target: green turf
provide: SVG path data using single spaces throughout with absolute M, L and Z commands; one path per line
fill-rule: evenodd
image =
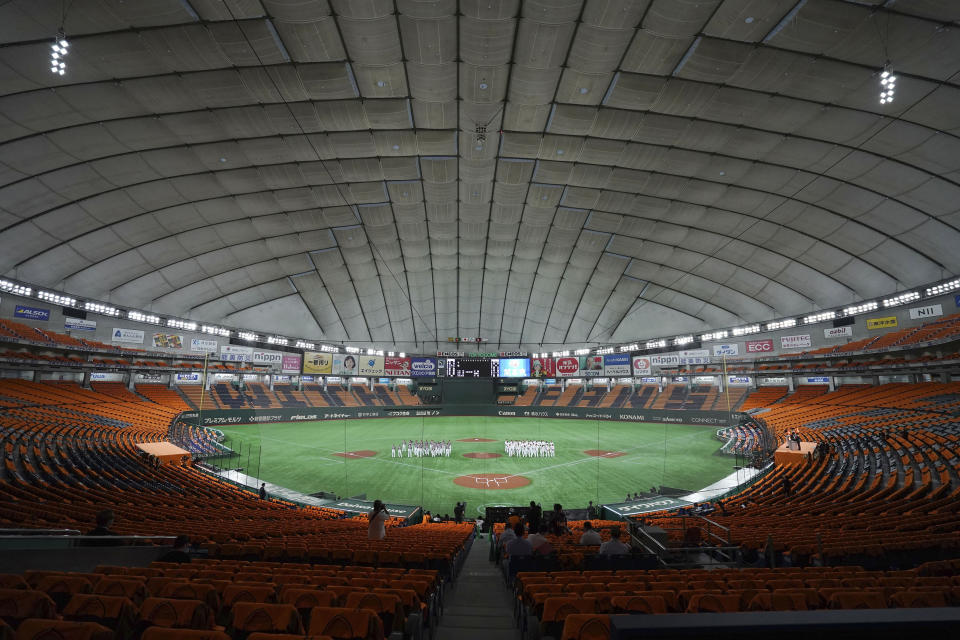
M 362 494 L 390 502 L 420 505 L 433 512 L 452 513 L 455 501 L 467 500 L 470 513 L 486 504 L 527 504 L 532 498 L 545 505 L 559 502 L 568 508 L 584 508 L 590 499 L 597 503 L 620 502 L 628 492 L 648 490 L 653 484 L 698 490 L 733 472 L 733 458 L 717 454 L 720 444 L 712 427 L 575 420 L 490 417 L 427 417 L 246 425 L 222 429 L 230 446 L 262 445 L 258 473 L 264 480 L 305 493 L 330 490 L 344 497 Z M 525 458 L 467 459 L 462 454 L 469 452 L 502 452 L 504 438 L 553 440 L 558 454 L 553 458 Z M 391 459 L 390 445 L 405 439 L 455 440 L 451 458 Z M 470 489 L 454 485 L 453 478 L 463 474 L 523 475 L 532 481 L 528 486 L 512 490 Z M 586 456 L 582 451 L 590 449 L 624 451 L 626 456 L 603 459 Z M 375 458 L 345 459 L 332 454 L 356 450 L 376 450 Z M 497 442 L 485 443 L 455 442 L 468 437 L 492 438 Z M 256 473 L 255 462 L 250 462 L 251 473 Z

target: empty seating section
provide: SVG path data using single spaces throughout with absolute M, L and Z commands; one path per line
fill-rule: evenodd
M 856 563 L 868 566 L 884 557 L 883 562 L 893 562 L 906 554 L 931 558 L 957 553 L 960 543 L 955 533 L 960 529 L 960 441 L 960 383 L 902 383 L 873 386 L 845 385 L 832 392 L 802 388 L 787 400 L 770 404 L 761 416 L 783 442 L 787 433 L 797 431 L 802 440 L 819 443 L 824 454 L 798 466 L 778 466 L 747 490 L 725 501 L 725 513 L 710 515 L 729 529 L 731 538 L 751 548 L 762 549 L 771 535 L 777 551 L 788 551 L 794 564 L 806 564 L 816 560 L 825 564 Z M 750 438 L 747 433 L 728 434 L 737 444 Z M 656 516 L 653 522 L 668 523 Z M 765 395 L 777 399 L 779 392 Z
M 559 638 L 581 637 L 606 638 L 609 627 L 608 615 L 805 610 L 957 606 L 960 602 L 960 561 L 926 563 L 914 569 L 890 571 L 867 571 L 861 566 L 786 568 L 728 568 L 673 570 L 625 570 L 518 572 L 514 581 L 517 603 L 516 615 L 522 629 L 538 624 L 540 633 Z M 597 636 L 572 634 L 593 622 Z
M 162 384 L 139 384 L 134 386 L 137 393 L 144 398 L 158 404 L 184 411 L 188 411 L 194 409 L 176 389 L 172 389 Z
M 747 411 L 753 409 L 762 408 L 777 402 L 785 397 L 789 391 L 788 387 L 784 386 L 769 386 L 767 387 L 762 387 L 749 394 L 740 406 L 740 411 Z
M 347 553 L 342 561 L 321 560 L 310 564 L 305 555 L 293 562 L 216 558 L 195 560 L 189 564 L 155 562 L 148 567 L 99 566 L 92 572 L 27 571 L 23 576 L 0 574 L 5 579 L 0 588 L 0 621 L 19 638 L 159 638 L 240 638 L 327 637 L 379 640 L 395 632 L 414 638 L 430 632 L 442 608 L 442 576 L 455 552 L 459 551 L 473 529 L 468 524 L 412 526 L 402 543 L 391 546 L 383 542 L 370 556 L 374 563 L 358 564 Z M 358 528 L 366 529 L 366 525 L 355 521 L 340 521 L 344 545 L 356 541 Z M 357 635 L 343 634 L 343 627 L 352 625 Z

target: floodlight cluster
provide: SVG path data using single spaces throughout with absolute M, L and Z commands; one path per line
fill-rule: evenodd
M 687 335 L 689 336 L 684 336 L 678 337 L 673 340 L 673 344 L 676 346 L 683 346 L 691 343 L 694 341 L 694 337 L 691 335 Z
M 874 311 L 878 308 L 878 302 L 868 302 L 861 304 L 852 306 L 845 308 L 843 312 L 845 316 L 849 316 Z
M 268 344 L 283 345 L 287 345 L 289 341 L 287 338 L 279 336 L 268 336 L 267 341 Z
M 649 349 L 660 348 L 664 348 L 668 345 L 666 339 L 658 339 L 656 340 L 651 340 L 646 342 L 646 348 Z
M 585 355 L 589 355 L 591 349 L 587 348 L 581 348 L 583 349 L 578 349 L 574 351 L 574 355 L 579 356 Z
M 9 293 L 20 296 L 29 297 L 32 292 L 32 288 L 6 280 L 0 279 L 0 291 Z
M 167 319 L 167 326 L 171 328 L 190 331 L 197 331 L 197 323 L 173 318 Z
M 796 326 L 797 322 L 795 318 L 790 318 L 782 320 L 770 322 L 766 326 L 766 331 L 773 331 L 787 328 L 791 328 Z
M 895 90 L 896 76 L 890 73 L 888 69 L 884 69 L 880 75 L 880 80 L 881 90 L 879 98 L 880 105 L 883 105 L 893 101 Z
M 84 306 L 84 310 L 108 316 L 119 317 L 120 311 L 114 307 L 92 302 L 86 302 Z
M 51 46 L 51 56 L 50 67 L 51 73 L 63 76 L 66 72 L 66 68 L 65 59 L 69 51 L 69 43 L 61 31 L 54 40 Z
M 297 340 L 295 344 L 295 348 L 307 349 L 311 350 L 315 349 L 315 343 L 301 340 Z
M 710 341 L 721 340 L 727 338 L 730 334 L 725 330 L 721 330 L 713 332 L 704 334 L 701 335 L 701 341 Z
M 132 321 L 158 325 L 162 322 L 159 316 L 148 314 L 133 310 L 127 311 L 127 318 Z
M 230 337 L 230 330 L 225 328 L 212 325 L 202 325 L 201 332 L 212 335 L 217 335 L 223 337 Z
M 920 293 L 915 291 L 911 292 L 908 292 L 889 298 L 883 300 L 883 306 L 886 308 L 908 303 L 920 299 Z
M 239 331 L 238 334 L 238 338 L 248 341 L 257 341 L 258 337 L 256 333 L 243 331 Z
M 930 287 L 925 290 L 925 295 L 930 296 L 939 295 L 960 289 L 960 279 L 957 279 Z
M 827 311 L 809 315 L 804 318 L 804 324 L 813 324 L 830 320 L 834 319 L 836 316 L 836 312 L 832 311 Z
M 759 324 L 755 324 L 753 325 L 733 328 L 732 331 L 733 335 L 737 337 L 758 333 L 760 332 L 761 328 Z
M 74 298 L 47 291 L 42 291 L 42 290 L 37 293 L 37 297 L 42 300 L 65 307 L 74 307 L 77 302 Z

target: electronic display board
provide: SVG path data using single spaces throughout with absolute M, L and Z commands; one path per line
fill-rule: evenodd
M 527 358 L 499 358 L 499 376 L 508 378 L 530 377 L 530 360 Z
M 498 360 L 487 358 L 464 358 L 448 358 L 444 359 L 444 376 L 452 378 L 484 378 L 497 377 L 499 374 Z

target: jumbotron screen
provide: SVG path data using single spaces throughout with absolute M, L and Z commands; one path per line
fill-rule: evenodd
M 445 361 L 445 377 L 472 378 L 489 378 L 498 376 L 498 361 L 487 358 L 447 358 Z

